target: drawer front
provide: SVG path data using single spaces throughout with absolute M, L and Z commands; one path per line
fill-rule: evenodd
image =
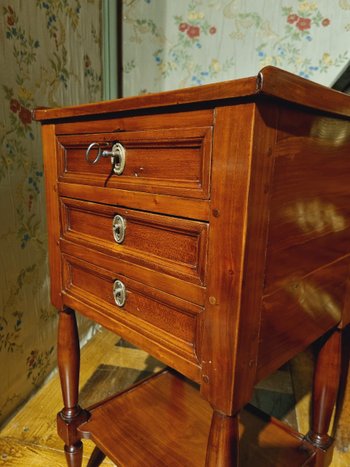
M 116 277 L 110 272 L 99 267 L 93 267 L 83 261 L 64 255 L 64 293 L 69 295 L 97 308 L 129 328 L 134 329 L 159 343 L 164 343 L 176 349 L 182 354 L 186 354 L 189 359 L 197 362 L 195 349 L 198 350 L 196 343 L 202 307 L 157 290 L 139 282 L 133 280 L 123 275 Z M 125 302 L 118 306 L 118 291 L 115 286 L 116 280 L 118 287 L 123 284 Z
M 161 194 L 179 195 L 184 197 L 208 199 L 209 190 L 212 137 L 212 127 L 199 127 L 201 128 L 163 129 L 140 131 L 57 136 L 59 156 L 59 180 L 63 182 Z M 123 158 L 123 165 L 122 172 L 117 174 L 114 169 L 119 163 Z M 114 147 L 118 149 L 117 156 L 106 156 L 112 152 Z M 96 164 L 88 163 L 97 160 Z
M 208 224 L 202 222 L 194 221 L 118 207 L 76 200 L 61 198 L 63 238 L 98 250 L 121 259 L 194 283 L 203 285 L 205 281 Z

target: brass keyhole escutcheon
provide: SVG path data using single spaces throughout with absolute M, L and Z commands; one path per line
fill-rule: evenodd
M 126 288 L 123 282 L 119 280 L 115 280 L 114 284 L 113 285 L 113 295 L 115 302 L 119 307 L 123 307 L 125 303 L 126 299 Z
M 118 215 L 114 215 L 112 228 L 114 240 L 119 244 L 123 243 L 124 239 L 125 239 L 126 227 L 126 220 L 122 216 L 117 214 Z

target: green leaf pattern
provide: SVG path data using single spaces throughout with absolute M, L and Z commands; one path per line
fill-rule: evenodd
M 162 9 L 157 0 L 124 0 L 125 69 L 124 94 L 130 95 L 196 85 L 254 75 L 265 65 L 275 65 L 301 76 L 328 85 L 332 83 L 350 57 L 348 49 L 350 26 L 350 9 L 345 1 L 333 2 L 326 0 L 284 0 L 253 2 L 246 2 L 242 0 L 186 0 L 162 0 Z M 334 33 L 339 40 L 334 41 Z
M 101 99 L 101 65 L 100 20 L 101 0 L 91 0 L 84 2 L 77 0 L 39 0 L 27 2 L 12 0 L 1 4 L 0 37 L 4 38 L 3 49 L 5 53 L 0 79 L 0 93 L 2 100 L 0 124 L 0 187 L 1 191 L 0 212 L 1 217 L 0 232 L 1 249 L 0 256 L 1 309 L 0 314 L 0 365 L 4 372 L 0 385 L 2 403 L 0 407 L 0 422 L 45 378 L 54 365 L 57 313 L 50 304 L 44 194 L 43 189 L 43 169 L 40 140 L 40 125 L 32 120 L 32 109 L 38 106 L 54 106 L 96 101 Z

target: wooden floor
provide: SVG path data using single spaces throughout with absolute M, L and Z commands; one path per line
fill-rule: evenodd
M 62 442 L 56 434 L 55 415 L 61 408 L 61 397 L 58 379 L 56 374 L 10 421 L 0 433 L 0 465 L 19 467 L 44 467 L 66 467 L 64 455 L 62 451 Z M 105 330 L 101 330 L 95 336 L 83 349 L 81 361 L 81 387 L 80 398 L 82 406 L 87 406 L 124 388 L 162 367 L 156 360 Z M 290 366 L 283 369 L 259 385 L 255 392 L 253 403 L 262 409 L 286 421 L 303 432 L 308 431 L 309 406 L 309 392 L 312 370 L 312 360 L 311 353 L 305 353 L 292 362 Z M 340 448 L 335 451 L 332 467 L 350 467 L 349 427 L 343 428 L 350 423 L 348 419 L 341 419 Z M 84 441 L 84 458 L 83 465 L 85 466 L 94 447 L 92 442 Z M 105 459 L 102 466 L 114 466 L 111 461 Z

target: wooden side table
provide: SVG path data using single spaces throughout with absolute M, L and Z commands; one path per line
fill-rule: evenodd
M 103 452 L 120 466 L 166 466 L 307 465 L 325 466 L 330 463 L 333 441 L 328 432 L 341 372 L 341 335 L 349 322 L 350 178 L 350 97 L 269 66 L 255 77 L 194 88 L 59 109 L 37 109 L 34 117 L 42 123 L 43 146 L 46 186 L 52 302 L 59 309 L 58 355 L 64 406 L 58 417 L 58 432 L 64 441 L 68 466 L 81 466 L 83 437 L 92 438 L 99 449 L 93 462 L 100 462 Z M 79 347 L 74 310 L 85 315 L 155 356 L 177 372 L 168 370 L 95 407 L 82 409 L 78 403 Z M 319 338 L 320 348 L 315 374 L 312 427 L 305 438 L 271 419 L 263 433 L 257 420 L 255 449 L 239 453 L 239 441 L 258 414 L 242 410 L 250 400 L 254 385 Z

